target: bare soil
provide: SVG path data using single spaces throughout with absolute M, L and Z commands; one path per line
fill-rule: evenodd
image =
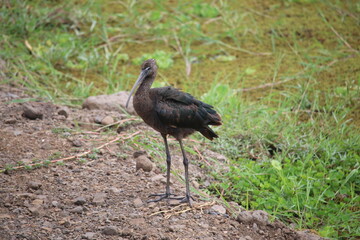
M 38 163 L 44 160 L 56 160 L 52 164 L 32 169 L 21 168 L 0 173 L 0 239 L 168 239 L 289 239 L 320 239 L 319 237 L 306 231 L 296 232 L 278 221 L 270 222 L 265 212 L 246 212 L 234 203 L 231 209 L 223 206 L 213 197 L 205 197 L 194 194 L 195 200 L 191 209 L 187 204 L 179 205 L 174 201 L 165 201 L 154 203 L 147 203 L 149 194 L 163 192 L 165 185 L 165 176 L 158 162 L 150 172 L 136 169 L 136 160 L 133 154 L 143 150 L 126 143 L 132 137 L 150 129 L 143 124 L 128 127 L 117 133 L 115 128 L 110 134 L 95 130 L 102 126 L 93 123 L 106 116 L 110 116 L 116 120 L 126 120 L 126 115 L 115 112 L 69 108 L 40 101 L 24 101 L 29 97 L 21 90 L 8 86 L 0 86 L 0 168 L 4 169 L 8 165 L 29 165 Z M 193 156 L 189 156 L 193 160 L 190 171 L 194 187 L 200 191 L 204 186 L 196 183 L 196 179 L 211 180 L 204 169 L 199 167 L 198 160 Z M 182 173 L 182 161 L 176 144 L 171 144 L 174 163 L 174 171 Z M 184 183 L 172 175 L 172 192 L 184 195 Z M 41 113 L 42 117 L 32 120 L 24 115 L 24 110 L 29 107 Z M 61 159 L 90 151 L 96 147 L 98 150 L 67 161 L 56 161 Z M 207 154 L 217 154 L 204 150 L 201 155 L 206 159 Z M 188 145 L 193 144 L 187 140 Z

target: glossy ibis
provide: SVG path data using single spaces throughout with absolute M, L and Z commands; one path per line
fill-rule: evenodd
M 134 108 L 138 115 L 150 126 L 161 134 L 163 138 L 165 146 L 167 167 L 167 177 L 166 190 L 164 194 L 154 194 L 149 197 L 159 197 L 148 202 L 156 202 L 166 198 L 173 199 L 182 199 L 181 202 L 187 202 L 191 207 L 191 198 L 189 184 L 188 164 L 189 162 L 183 147 L 182 139 L 198 130 L 202 135 L 211 140 L 219 136 L 207 125 L 221 125 L 221 118 L 213 108 L 214 107 L 196 99 L 191 95 L 172 87 L 150 88 L 157 74 L 158 68 L 154 59 L 150 59 L 143 62 L 141 68 L 141 72 L 130 93 L 126 106 L 127 107 L 133 93 L 138 88 L 134 96 L 133 101 Z M 171 197 L 169 182 L 170 178 L 171 158 L 167 140 L 167 135 L 171 135 L 179 142 L 181 149 L 185 171 L 186 191 L 186 196 L 182 198 Z

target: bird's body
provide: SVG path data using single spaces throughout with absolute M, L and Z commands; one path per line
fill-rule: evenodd
M 195 132 L 198 131 L 207 138 L 211 140 L 218 137 L 208 125 L 221 125 L 221 119 L 212 106 L 198 100 L 189 94 L 181 91 L 172 87 L 150 88 L 155 79 L 157 71 L 157 66 L 155 60 L 149 59 L 142 64 L 142 71 L 130 94 L 130 97 L 138 85 L 138 88 L 134 96 L 133 103 L 136 112 L 146 123 L 161 134 L 164 140 L 167 158 L 167 179 L 166 194 L 155 195 L 161 197 L 155 201 L 165 198 L 170 198 L 169 180 L 170 176 L 171 158 L 167 142 L 167 135 L 171 135 L 179 141 L 184 159 L 186 186 L 186 196 L 183 200 L 190 203 L 190 193 L 188 179 L 188 160 L 182 145 L 182 139 Z

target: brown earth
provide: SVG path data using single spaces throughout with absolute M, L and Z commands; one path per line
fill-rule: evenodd
M 262 211 L 246 212 L 235 204 L 225 208 L 217 199 L 202 193 L 201 189 L 207 187 L 200 183 L 208 182 L 212 180 L 206 173 L 206 168 L 199 168 L 199 162 L 211 155 L 222 157 L 218 154 L 207 150 L 200 151 L 201 158 L 189 155 L 193 161 L 191 165 L 192 185 L 196 190 L 194 206 L 180 205 L 174 200 L 155 203 L 147 203 L 149 193 L 164 191 L 165 177 L 162 171 L 165 161 L 154 164 L 154 160 L 139 153 L 143 149 L 135 144 L 129 144 L 132 138 L 151 130 L 143 124 L 132 124 L 116 133 L 115 128 L 112 132 L 102 133 L 101 125 L 93 123 L 104 121 L 104 116 L 110 116 L 117 121 L 130 122 L 126 115 L 115 112 L 69 108 L 40 101 L 27 101 L 29 97 L 21 90 L 7 86 L 0 86 L 0 170 L 9 165 L 21 167 L 0 173 L 0 239 L 170 239 L 293 239 L 321 239 L 307 231 L 296 232 L 278 221 L 270 222 L 267 214 Z M 182 173 L 182 161 L 175 141 L 170 141 L 171 148 L 174 153 L 174 172 Z M 184 183 L 172 175 L 172 189 L 174 193 L 184 194 Z M 51 160 L 55 163 L 29 170 L 24 165 L 37 164 L 45 160 Z M 78 154 L 82 156 L 69 160 L 60 160 Z M 153 138 L 161 143 L 160 139 L 154 131 Z M 200 144 L 187 140 L 186 145 Z

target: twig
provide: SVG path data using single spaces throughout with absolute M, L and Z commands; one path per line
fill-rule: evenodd
M 194 210 L 202 210 L 203 207 L 211 206 L 216 203 L 213 201 L 211 202 L 207 202 L 203 204 L 193 205 L 193 207 L 190 207 L 186 204 L 188 203 L 178 205 L 171 209 L 167 210 L 160 211 L 150 214 L 149 217 L 163 213 L 165 214 L 164 218 L 167 219 L 168 219 L 172 216 L 181 214 L 182 213 L 183 213 Z M 187 206 L 187 207 L 179 211 L 176 210 L 181 207 L 183 206 Z
M 282 81 L 269 83 L 268 83 L 258 86 L 254 87 L 239 89 L 235 91 L 239 92 L 245 92 L 261 89 L 271 87 L 278 85 L 281 85 L 282 84 L 290 81 L 294 79 L 293 78 L 289 78 Z
M 335 29 L 327 20 L 325 16 L 322 12 L 322 11 L 319 10 L 319 14 L 320 14 L 323 20 L 328 26 L 335 34 L 349 49 L 354 52 L 358 52 L 360 51 L 355 49 L 341 36 Z

